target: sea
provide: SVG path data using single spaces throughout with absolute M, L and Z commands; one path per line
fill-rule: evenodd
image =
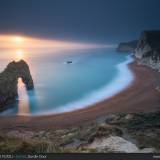
M 7 110 L 3 111 L 0 115 L 3 116 L 14 115 L 35 116 L 55 114 L 59 113 L 68 112 L 88 107 L 90 107 L 94 104 L 98 103 L 102 101 L 110 98 L 122 91 L 130 85 L 134 79 L 134 75 L 128 66 L 133 60 L 132 56 L 124 53 L 117 53 L 115 48 L 95 48 L 91 49 L 71 49 L 59 51 L 52 51 L 48 52 L 42 51 L 40 55 L 33 50 L 28 51 L 29 54 L 25 53 L 23 58 L 23 51 L 17 51 L 17 54 L 29 64 L 30 71 L 34 82 L 34 90 L 27 91 L 20 77 L 18 80 L 18 96 L 16 102 L 10 106 Z M 15 57 L 8 53 L 7 57 L 7 51 L 0 51 L 6 55 L 0 54 L 0 71 L 2 72 L 8 63 L 15 59 Z

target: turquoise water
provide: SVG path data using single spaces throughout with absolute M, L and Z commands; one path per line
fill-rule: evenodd
M 87 49 L 85 50 L 72 50 L 57 54 L 43 54 L 36 56 L 30 56 L 27 60 L 29 64 L 32 76 L 34 81 L 35 89 L 27 92 L 21 81 L 19 79 L 19 90 L 18 88 L 19 96 L 17 101 L 12 108 L 7 110 L 2 113 L 2 115 L 34 115 L 53 114 L 61 112 L 65 112 L 70 111 L 88 106 L 103 100 L 112 96 L 119 92 L 129 85 L 133 79 L 133 75 L 126 65 L 132 61 L 131 57 L 124 54 L 117 53 L 114 49 Z M 5 65 L 10 60 L 6 59 L 1 64 L 1 70 L 3 70 Z M 73 63 L 68 65 L 66 62 L 71 60 Z

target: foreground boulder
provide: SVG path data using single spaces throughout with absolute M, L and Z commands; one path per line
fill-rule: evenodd
M 95 139 L 94 142 L 93 142 L 87 147 L 89 148 L 98 150 L 100 152 L 104 152 L 106 151 L 111 152 L 115 152 L 132 153 L 137 153 L 139 150 L 136 145 L 129 141 L 128 141 L 121 137 L 115 136 L 110 136 L 110 137 L 99 139 Z
M 18 95 L 18 78 L 22 78 L 23 83 L 26 85 L 27 90 L 33 89 L 34 87 L 33 81 L 31 76 L 28 64 L 23 60 L 16 62 L 14 61 L 8 64 L 5 70 L 1 73 L 0 74 L 0 110 L 3 110 L 7 108 L 6 106 L 11 103 L 15 102 L 16 98 Z

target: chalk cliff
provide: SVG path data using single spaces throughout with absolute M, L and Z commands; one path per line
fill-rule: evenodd
M 136 58 L 139 64 L 145 65 L 157 70 L 160 71 L 160 30 L 152 30 L 148 31 L 143 31 L 140 36 L 136 45 L 136 41 L 133 41 L 125 43 L 120 43 L 117 49 L 117 51 L 122 52 L 127 52 L 134 53 L 134 55 Z M 160 90 L 160 80 L 158 79 L 157 81 L 158 85 L 156 88 L 159 92 Z
M 158 30 L 156 31 L 143 31 L 141 34 L 140 38 L 139 38 L 137 46 L 135 50 L 135 57 L 139 59 L 141 64 L 144 64 L 149 66 L 155 69 L 156 69 L 160 70 L 160 29 L 158 32 Z

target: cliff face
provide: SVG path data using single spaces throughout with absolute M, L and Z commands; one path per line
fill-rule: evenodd
M 33 89 L 34 87 L 33 81 L 31 76 L 28 64 L 24 61 L 22 60 L 18 62 L 16 62 L 14 61 L 8 64 L 5 70 L 1 73 L 0 74 L 0 110 L 2 110 L 6 109 L 6 105 L 7 105 L 14 102 L 15 101 L 17 96 L 18 96 L 18 78 L 22 78 L 22 81 L 25 83 L 27 90 Z
M 139 59 L 141 64 L 144 64 L 149 66 L 155 69 L 156 69 L 160 70 L 160 31 L 143 31 L 141 35 L 138 42 L 135 52 L 135 57 Z
M 120 52 L 133 52 L 134 54 L 137 44 L 137 40 L 135 40 L 133 41 L 120 43 L 117 48 L 117 51 Z

